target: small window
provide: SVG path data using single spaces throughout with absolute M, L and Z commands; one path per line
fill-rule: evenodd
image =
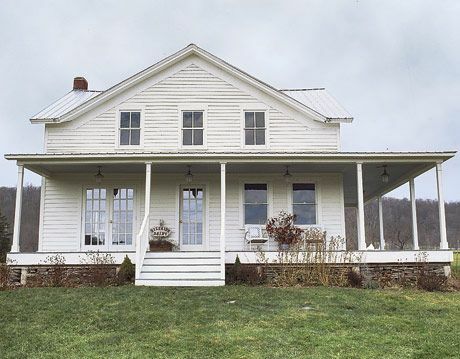
M 122 111 L 120 114 L 120 131 L 119 144 L 124 146 L 127 145 L 140 145 L 140 132 L 141 112 L 132 112 Z
M 268 203 L 267 194 L 267 184 L 244 184 L 244 216 L 245 224 L 265 224 L 267 220 Z
M 299 183 L 294 183 L 292 188 L 293 192 L 293 214 L 296 215 L 295 224 L 300 225 L 313 225 L 317 223 L 316 214 L 316 203 L 315 184 Z
M 203 111 L 183 111 L 182 122 L 182 144 L 185 146 L 202 146 L 203 144 L 204 131 L 203 116 Z
M 85 245 L 90 246 L 105 245 L 106 229 L 106 189 L 95 189 L 87 189 L 86 192 L 85 219 Z
M 244 129 L 245 141 L 245 145 L 265 145 L 266 141 L 265 140 L 266 127 L 265 120 L 265 112 L 245 112 L 245 125 Z

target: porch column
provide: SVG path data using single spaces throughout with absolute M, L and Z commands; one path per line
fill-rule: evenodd
M 221 206 L 220 211 L 221 209 L 220 233 L 220 246 L 221 268 L 221 279 L 225 281 L 225 231 L 226 209 L 226 165 L 225 161 L 220 163 L 221 171 L 221 198 L 220 202 Z
M 19 252 L 20 248 L 19 249 L 20 227 L 21 223 L 22 203 L 23 185 L 24 169 L 23 165 L 18 164 L 18 174 L 17 187 L 15 203 L 15 208 L 14 227 L 12 244 L 11 248 L 11 252 Z
M 414 178 L 409 179 L 410 195 L 411 206 L 412 220 L 412 228 L 413 246 L 413 250 L 419 250 L 418 237 L 418 229 L 417 222 L 416 205 L 415 186 L 415 182 Z
M 442 183 L 442 163 L 440 162 L 436 164 L 437 191 L 438 195 L 439 218 L 440 238 L 440 249 L 448 249 L 446 226 L 445 207 L 443 196 Z
M 363 181 L 362 162 L 357 162 L 357 186 L 358 208 L 357 218 L 358 226 L 358 250 L 366 250 L 365 231 L 364 208 L 363 191 Z
M 149 226 L 150 213 L 151 191 L 151 162 L 147 162 L 145 163 L 146 167 L 145 187 L 145 191 L 144 216 L 148 216 L 147 223 L 147 233 L 149 233 Z M 146 246 L 148 246 L 148 239 L 146 242 Z M 142 239 L 141 242 L 142 244 Z
M 384 197 L 380 196 L 378 198 L 378 204 L 379 220 L 380 240 L 380 250 L 384 250 L 385 248 L 384 228 L 383 217 L 383 198 Z

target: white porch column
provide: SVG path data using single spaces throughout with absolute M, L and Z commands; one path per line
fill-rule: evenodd
M 380 250 L 384 250 L 385 248 L 384 228 L 383 215 L 383 198 L 384 197 L 380 196 L 378 198 L 378 203 L 379 221 L 380 241 Z
M 21 223 L 22 203 L 23 185 L 24 169 L 23 165 L 18 165 L 18 174 L 17 187 L 15 204 L 15 208 L 14 227 L 12 244 L 11 248 L 11 252 L 19 252 L 20 248 L 19 249 L 20 227 Z
M 220 245 L 221 267 L 221 279 L 225 281 L 225 231 L 226 209 L 226 163 L 222 161 L 220 165 L 221 169 L 221 198 L 220 202 L 221 206 L 220 211 L 221 209 L 220 233 Z
M 437 189 L 438 197 L 439 217 L 440 239 L 440 249 L 448 249 L 447 234 L 446 227 L 445 206 L 443 197 L 442 182 L 442 163 L 437 163 L 436 167 Z
M 412 228 L 413 246 L 413 250 L 419 250 L 418 237 L 418 227 L 417 222 L 416 205 L 415 186 L 415 182 L 414 178 L 409 179 L 410 195 L 411 206 L 412 220 Z
M 362 162 L 357 162 L 357 185 L 358 207 L 358 250 L 366 250 L 365 231 L 364 208 L 363 191 L 363 181 Z
M 151 162 L 146 162 L 146 167 L 145 188 L 145 201 L 144 206 L 145 204 L 144 211 L 144 215 L 150 215 L 151 192 Z M 149 218 L 147 221 L 147 232 L 149 232 Z M 146 245 L 148 246 L 148 240 Z

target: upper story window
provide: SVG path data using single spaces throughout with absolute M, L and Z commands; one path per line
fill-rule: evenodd
M 267 220 L 268 214 L 268 205 L 267 184 L 244 184 L 244 224 L 265 224 Z
M 182 111 L 182 146 L 203 146 L 204 142 L 204 120 L 203 122 L 204 112 L 202 111 Z
M 296 215 L 295 224 L 300 225 L 313 225 L 317 223 L 316 214 L 316 193 L 315 184 L 309 183 L 293 183 L 292 186 L 292 191 L 293 214 Z
M 266 142 L 266 127 L 265 112 L 249 111 L 245 111 L 245 124 L 244 128 L 245 144 L 246 146 L 259 145 L 265 146 Z
M 141 118 L 141 112 L 137 111 L 121 111 L 120 114 L 119 140 L 119 144 L 123 146 L 136 145 L 140 145 Z

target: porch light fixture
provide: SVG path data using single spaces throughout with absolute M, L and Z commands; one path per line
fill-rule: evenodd
M 292 176 L 289 171 L 289 166 L 286 166 L 286 170 L 283 176 L 285 181 L 288 182 L 289 182 Z
M 190 165 L 186 166 L 188 167 L 188 171 L 185 177 L 187 183 L 191 183 L 193 180 L 193 174 L 191 172 L 191 167 Z
M 97 183 L 101 183 L 104 177 L 104 175 L 102 175 L 101 170 L 102 167 L 100 166 L 98 166 L 98 171 L 96 175 L 94 176 Z
M 383 173 L 381 175 L 381 179 L 383 183 L 388 183 L 389 181 L 389 175 L 387 171 L 387 165 L 383 165 L 382 167 L 383 169 Z

